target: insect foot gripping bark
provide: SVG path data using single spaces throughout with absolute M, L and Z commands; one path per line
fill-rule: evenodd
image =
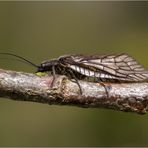
M 109 92 L 110 88 L 106 83 L 112 83 L 110 82 L 117 83 L 138 83 L 146 81 L 148 78 L 148 71 L 145 70 L 142 65 L 138 64 L 138 62 L 130 56 L 127 54 L 120 54 L 114 55 L 116 54 L 102 55 L 89 55 L 89 56 L 74 54 L 76 55 L 67 55 L 59 57 L 59 58 L 46 61 L 42 62 L 39 66 L 26 59 L 20 56 L 14 54 L 8 53 L 0 53 L 1 54 L 9 55 L 14 56 L 28 63 L 37 68 L 37 72 L 46 72 L 50 71 L 52 73 L 53 77 L 53 82 L 54 82 L 56 75 L 56 74 L 65 75 L 71 79 L 74 79 L 78 86 L 82 95 L 83 92 L 78 80 L 82 80 L 84 81 L 89 79 L 90 78 L 97 83 L 100 83 L 104 88 L 106 92 L 107 96 L 109 96 Z

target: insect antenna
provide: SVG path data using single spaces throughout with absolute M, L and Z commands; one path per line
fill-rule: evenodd
M 13 56 L 18 58 L 26 62 L 27 63 L 28 63 L 33 66 L 39 68 L 39 65 L 37 65 L 30 61 L 21 56 L 11 53 L 0 53 L 0 54 Z

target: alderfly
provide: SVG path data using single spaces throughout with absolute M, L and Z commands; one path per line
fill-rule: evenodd
M 90 56 L 78 55 L 70 55 L 62 56 L 56 59 L 50 59 L 52 60 L 42 62 L 39 66 L 22 57 L 14 54 L 8 53 L 0 53 L 0 54 L 4 54 L 14 56 L 28 63 L 37 68 L 37 72 L 46 72 L 51 71 L 53 75 L 54 81 L 56 74 L 58 74 L 65 75 L 76 80 L 81 92 L 82 94 L 82 92 L 78 79 L 83 80 L 81 79 L 90 78 L 94 78 L 96 83 L 97 82 L 133 82 L 131 83 L 138 82 L 142 82 L 147 80 L 148 78 L 148 71 L 145 70 L 142 65 L 138 64 L 138 62 L 130 56 L 127 54 L 122 54 L 114 55 L 116 54 L 104 55 L 94 55 Z

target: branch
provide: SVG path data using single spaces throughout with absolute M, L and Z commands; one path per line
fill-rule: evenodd
M 29 101 L 43 103 L 52 104 L 56 104 L 73 105 L 82 107 L 111 108 L 117 110 L 135 112 L 142 114 L 148 110 L 148 83 L 106 83 L 105 85 L 107 89 L 109 97 L 107 95 L 105 89 L 101 83 L 95 83 L 83 81 L 79 81 L 82 89 L 83 94 L 80 94 L 78 85 L 70 80 L 65 76 L 57 76 L 53 87 L 51 89 L 51 85 L 53 77 L 48 75 L 40 77 L 34 74 L 21 72 L 11 71 L 4 70 L 0 69 L 0 97 L 4 97 L 9 98 L 15 100 Z

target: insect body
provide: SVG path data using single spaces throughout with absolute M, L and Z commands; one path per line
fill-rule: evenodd
M 142 82 L 147 80 L 148 78 L 148 71 L 145 70 L 142 65 L 138 64 L 138 62 L 128 55 L 127 54 L 111 55 L 95 55 L 91 56 L 77 55 L 72 55 L 62 56 L 57 59 L 55 59 L 47 61 L 42 62 L 40 65 L 37 65 L 24 58 L 14 54 L 8 53 L 0 53 L 0 54 L 4 54 L 11 55 L 17 57 L 30 64 L 36 67 L 37 67 L 37 72 L 44 72 L 51 71 L 55 80 L 55 74 L 60 74 L 65 75 L 71 78 L 75 79 L 80 89 L 80 91 L 82 91 L 78 81 L 78 79 L 91 78 L 95 78 L 98 82 L 102 81 L 115 82 Z
M 148 71 L 145 70 L 142 66 L 143 65 L 138 64 L 136 60 L 133 59 L 133 58 L 126 54 L 122 54 L 118 55 L 101 55 L 93 56 L 73 55 L 59 57 L 58 59 L 43 62 L 38 68 L 38 72 L 43 71 L 48 71 L 52 70 L 53 72 L 54 73 L 63 74 L 75 79 L 77 84 L 78 84 L 81 94 L 82 92 L 79 82 L 76 80 L 78 79 L 82 79 L 91 77 L 98 81 L 95 82 L 105 81 L 112 82 L 139 82 L 146 81 L 148 78 Z M 109 96 L 109 94 L 106 86 L 104 83 L 100 83 L 105 89 L 107 96 Z
M 126 54 L 121 54 L 119 55 L 104 55 L 98 56 L 100 55 L 94 56 L 72 55 L 59 57 L 58 59 L 46 61 L 42 63 L 41 64 L 38 68 L 38 72 L 48 71 L 55 70 L 55 73 L 69 75 L 69 73 L 74 73 L 75 77 L 79 79 L 86 77 L 91 77 L 101 79 L 104 81 L 111 81 L 120 82 L 118 81 L 127 82 L 137 82 L 144 81 L 148 79 L 148 71 L 145 70 L 142 66 L 143 65 L 138 64 L 136 60 L 133 59 L 133 58 Z

